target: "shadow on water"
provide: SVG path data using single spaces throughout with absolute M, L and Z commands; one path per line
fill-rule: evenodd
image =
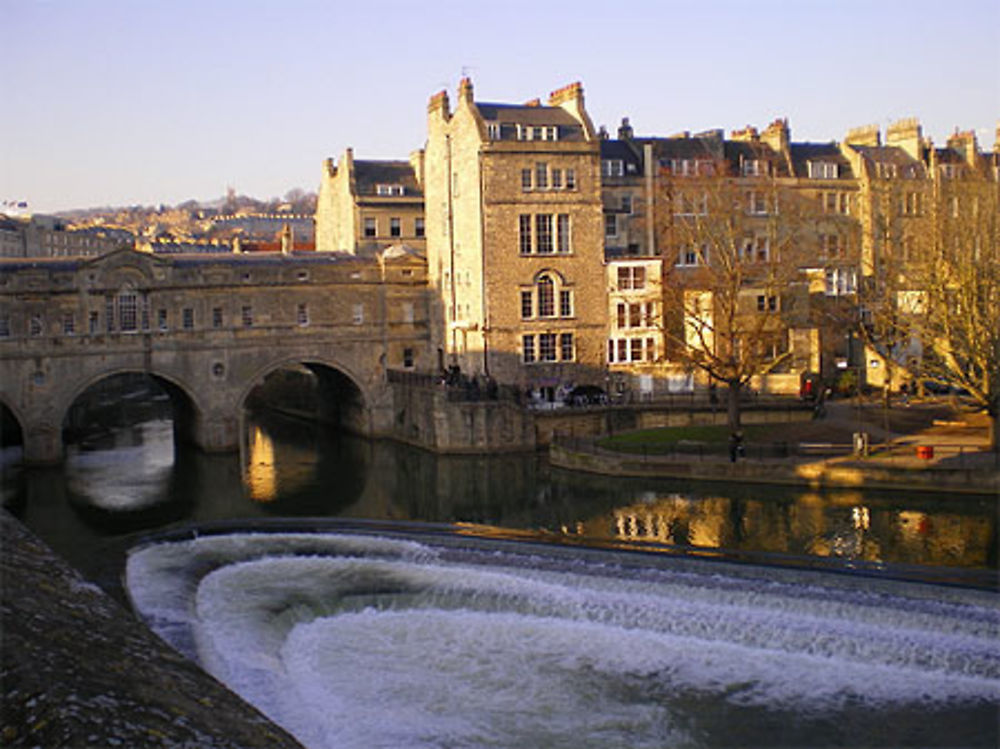
M 211 455 L 174 443 L 169 420 L 133 425 L 90 449 L 73 448 L 64 467 L 4 471 L 4 504 L 49 544 L 88 574 L 108 548 L 120 563 L 121 538 L 171 525 L 233 520 L 323 517 L 382 521 L 460 524 L 463 533 L 512 536 L 573 544 L 624 547 L 678 554 L 725 555 L 763 564 L 821 566 L 846 570 L 895 570 L 906 577 L 995 585 L 997 565 L 997 522 L 995 500 L 924 493 L 853 491 L 812 492 L 786 487 L 600 477 L 554 469 L 539 455 L 441 456 L 396 443 L 355 438 L 299 419 L 269 414 L 249 414 L 241 454 Z

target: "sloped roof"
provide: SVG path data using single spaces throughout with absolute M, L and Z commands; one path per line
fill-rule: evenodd
M 853 179 L 854 175 L 850 162 L 842 153 L 837 143 L 830 142 L 828 143 L 793 143 L 789 145 L 794 176 L 804 178 L 808 177 L 808 161 L 834 163 L 838 165 L 838 179 Z
M 874 146 L 852 145 L 851 148 L 858 152 L 865 161 L 872 165 L 881 164 L 893 165 L 899 167 L 900 177 L 922 177 L 926 175 L 925 165 L 920 161 L 912 157 L 903 149 L 897 146 Z
M 678 137 L 674 138 L 656 138 L 642 139 L 641 143 L 652 143 L 654 156 L 658 159 L 703 159 L 714 160 L 722 156 L 719 148 L 720 142 L 714 139 L 697 137 Z
M 506 140 L 516 138 L 513 126 L 517 125 L 537 127 L 558 127 L 558 139 L 562 141 L 580 141 L 584 139 L 584 131 L 581 123 L 562 107 L 517 105 L 494 103 L 475 103 L 480 114 L 485 121 L 498 123 L 501 127 L 501 139 Z
M 412 166 L 408 161 L 376 160 L 354 160 L 354 176 L 357 195 L 376 195 L 376 185 L 402 185 L 406 196 L 422 196 L 423 192 L 418 183 Z
M 498 103 L 476 102 L 476 106 L 483 118 L 488 121 L 497 121 L 532 125 L 579 126 L 579 122 L 568 112 L 561 107 L 515 105 Z

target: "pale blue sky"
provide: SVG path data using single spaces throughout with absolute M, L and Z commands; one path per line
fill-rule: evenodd
M 622 116 L 629 116 L 638 135 L 665 135 L 683 130 L 764 126 L 780 115 L 789 117 L 793 140 L 839 141 L 850 127 L 916 116 L 939 144 L 957 127 L 978 130 L 981 145 L 991 149 L 1000 112 L 1000 2 L 989 0 L 938 2 L 879 0 L 661 2 L 636 0 L 406 2 L 203 0 L 0 0 L 2 94 L 0 101 L 0 200 L 27 199 L 36 212 L 102 205 L 176 203 L 191 198 L 209 200 L 223 195 L 228 185 L 259 199 L 282 195 L 291 188 L 317 189 L 323 160 L 352 145 L 358 158 L 403 158 L 425 143 L 427 98 L 444 87 L 453 95 L 464 68 L 472 76 L 479 100 L 521 102 L 579 79 L 594 123 L 614 131 Z

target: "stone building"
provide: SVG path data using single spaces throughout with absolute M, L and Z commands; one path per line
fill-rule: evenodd
M 599 140 L 585 108 L 582 87 L 577 82 L 551 93 L 546 105 L 537 100 L 521 104 L 475 102 L 471 80 L 462 79 L 454 112 L 444 91 L 429 99 L 425 173 L 428 275 L 437 304 L 433 316 L 440 367 L 458 366 L 463 372 L 530 389 L 550 400 L 568 385 L 604 382 L 607 300 L 602 265 L 604 250 Z
M 722 241 L 742 268 L 739 308 L 749 321 L 768 319 L 755 344 L 766 347 L 779 362 L 751 386 L 764 392 L 795 394 L 806 377 L 836 381 L 846 372 L 879 385 L 880 354 L 866 349 L 857 324 L 891 278 L 901 284 L 892 304 L 917 298 L 905 285 L 905 267 L 930 229 L 928 210 L 949 180 L 978 173 L 995 186 L 998 154 L 982 155 L 973 133 L 956 133 L 944 148 L 934 148 L 915 119 L 893 123 L 882 138 L 877 126 L 854 129 L 843 142 L 793 142 L 787 119 L 777 119 L 761 130 L 748 126 L 726 136 L 721 129 L 663 137 L 636 137 L 626 118 L 614 139 L 595 131 L 584 106 L 582 87 L 576 83 L 525 104 L 476 102 L 471 81 L 462 80 L 454 112 L 444 91 L 429 100 L 426 149 L 406 162 L 355 161 L 349 148 L 338 163 L 327 162 L 316 215 L 317 249 L 359 253 L 399 243 L 421 250 L 426 240 L 435 372 L 452 367 L 554 398 L 570 384 L 598 383 L 615 393 L 650 396 L 708 385 L 681 350 L 696 345 L 722 346 L 711 313 L 719 306 L 706 282 Z M 713 214 L 728 216 L 730 237 L 694 239 Z M 889 345 L 901 363 L 920 354 L 908 344 Z M 670 313 L 671 295 L 687 311 Z
M 355 160 L 352 149 L 347 149 L 337 164 L 332 158 L 326 161 L 317 200 L 316 219 L 316 250 L 322 252 L 340 251 L 355 254 L 371 253 L 396 244 L 403 244 L 421 252 L 426 246 L 425 238 L 422 152 L 415 152 L 409 161 Z
M 0 214 L 0 257 L 15 258 L 76 257 L 94 257 L 125 246 L 132 247 L 135 238 L 129 233 L 112 229 L 70 229 L 66 222 L 55 216 L 39 215 L 11 217 Z

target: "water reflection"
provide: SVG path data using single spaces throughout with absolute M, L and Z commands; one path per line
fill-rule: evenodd
M 156 419 L 106 433 L 100 440 L 67 447 L 66 467 L 70 491 L 84 499 L 86 504 L 109 511 L 130 512 L 144 509 L 170 500 L 169 488 L 175 462 L 173 423 L 168 419 Z
M 765 562 L 787 557 L 892 565 L 920 565 L 996 572 L 997 564 L 997 525 L 995 500 L 930 494 L 846 491 L 818 493 L 787 488 L 599 477 L 553 469 L 536 455 L 438 456 L 396 443 L 368 441 L 335 434 L 309 423 L 272 417 L 249 416 L 240 455 L 210 455 L 174 445 L 170 422 L 152 421 L 126 432 L 119 441 L 95 449 L 74 451 L 64 467 L 24 471 L 13 489 L 5 483 L 4 496 L 30 527 L 73 561 L 85 556 L 89 539 L 149 529 L 180 520 L 195 522 L 271 516 L 360 518 L 380 520 L 462 523 L 467 527 L 538 534 L 575 542 L 771 555 Z

